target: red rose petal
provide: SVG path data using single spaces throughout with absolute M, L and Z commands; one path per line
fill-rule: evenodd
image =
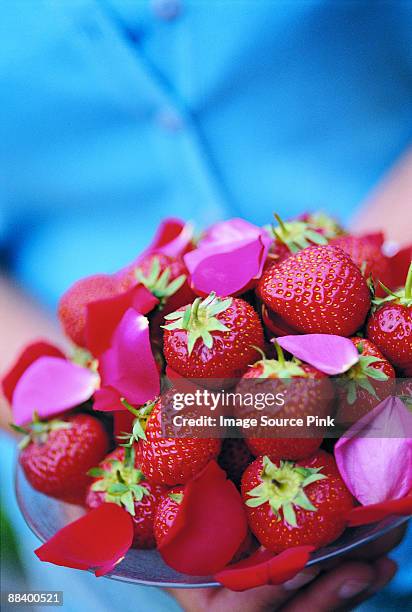
M 311 546 L 302 546 L 288 549 L 277 555 L 269 551 L 260 549 L 250 557 L 235 564 L 229 566 L 216 574 L 215 579 L 228 589 L 235 591 L 243 591 L 248 589 L 266 585 L 276 585 L 281 584 L 291 579 L 305 567 L 309 559 L 310 554 L 315 548 Z
M 391 284 L 390 288 L 394 291 L 404 286 L 406 279 L 409 267 L 412 260 L 412 244 L 403 248 L 390 258 L 391 276 Z
M 412 492 L 401 499 L 392 500 L 370 505 L 357 507 L 351 510 L 348 515 L 348 522 L 349 526 L 356 526 L 368 524 L 376 522 L 393 515 L 407 516 L 412 514 Z
M 4 376 L 1 383 L 2 385 L 4 395 L 11 404 L 14 388 L 22 375 L 29 366 L 41 356 L 51 356 L 65 358 L 65 356 L 60 349 L 44 341 L 40 340 L 30 344 L 25 347 L 15 362 L 9 370 Z
M 94 395 L 93 409 L 97 411 L 109 412 L 114 411 L 125 411 L 125 408 L 121 402 L 121 397 L 120 393 L 110 386 L 106 386 L 97 390 Z
M 118 505 L 109 503 L 105 503 L 63 528 L 34 552 L 40 560 L 67 567 L 86 570 L 92 568 L 96 568 L 95 575 L 99 576 L 111 571 L 114 567 L 125 555 L 131 546 L 133 539 L 133 523 L 131 515 Z
M 132 431 L 133 423 L 135 418 L 133 414 L 126 410 L 119 410 L 114 413 L 113 417 L 114 421 L 114 434 L 115 440 L 121 434 L 127 433 Z
M 226 478 L 226 473 L 212 460 L 199 474 L 186 485 L 182 502 L 174 523 L 162 542 L 159 550 L 166 563 L 178 571 L 191 575 L 211 575 L 221 570 L 231 560 L 246 536 L 247 530 L 247 521 L 241 498 L 234 484 Z
M 150 312 L 158 303 L 158 299 L 142 285 L 138 284 L 127 291 L 113 297 L 92 302 L 87 305 L 86 328 L 85 332 L 86 336 L 86 346 L 94 356 L 98 356 L 110 347 L 110 343 L 114 332 L 126 311 L 131 308 L 142 314 Z

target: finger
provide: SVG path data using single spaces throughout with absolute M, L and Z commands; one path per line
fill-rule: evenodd
M 406 525 L 402 525 L 374 541 L 366 543 L 366 544 L 342 556 L 337 557 L 326 562 L 322 563 L 322 569 L 326 570 L 330 570 L 341 565 L 342 561 L 357 560 L 373 560 L 385 555 L 397 546 L 399 545 L 403 538 L 407 527 Z
M 327 612 L 338 609 L 357 597 L 368 592 L 373 586 L 378 577 L 378 573 L 371 564 L 356 562 L 347 562 L 339 567 L 319 577 L 315 582 L 305 589 L 290 601 L 283 609 L 287 612 L 300 612 L 304 609 L 307 612 Z
M 170 589 L 169 591 L 177 600 L 186 612 L 203 612 L 207 611 L 220 612 L 227 612 L 232 609 L 244 612 L 258 612 L 273 611 L 285 603 L 299 590 L 316 578 L 320 572 L 320 567 L 307 568 L 298 574 L 291 580 L 282 585 L 276 586 L 265 586 L 252 589 L 242 592 L 234 592 L 224 588 L 194 589 Z
M 357 608 L 357 606 L 374 595 L 386 586 L 392 579 L 396 573 L 397 569 L 397 564 L 392 560 L 386 557 L 382 557 L 374 563 L 374 567 L 377 577 L 369 590 L 365 591 L 358 596 L 340 606 L 336 612 L 346 612 Z

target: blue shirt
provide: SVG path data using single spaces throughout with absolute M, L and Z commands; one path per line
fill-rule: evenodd
M 273 210 L 288 218 L 307 208 L 322 208 L 346 221 L 370 189 L 409 144 L 412 134 L 412 3 L 379 1 L 279 0 L 1 0 L 0 27 L 0 248 L 6 253 L 11 273 L 46 303 L 53 307 L 61 293 L 78 277 L 98 271 L 112 271 L 130 261 L 148 241 L 161 217 L 172 215 L 195 220 L 200 224 L 235 215 L 260 224 L 270 221 Z M 407 593 L 406 557 L 410 556 L 410 543 L 401 549 L 404 576 L 394 586 Z M 44 573 L 44 585 L 53 568 Z
M 287 217 L 309 208 L 322 207 L 346 220 L 376 181 L 405 148 L 412 135 L 412 4 L 407 2 L 362 2 L 239 0 L 220 2 L 208 0 L 42 0 L 2 0 L 0 27 L 1 110 L 0 129 L 1 154 L 0 231 L 3 246 L 9 250 L 14 273 L 43 300 L 54 305 L 59 294 L 78 276 L 102 270 L 110 271 L 130 260 L 144 245 L 161 217 L 170 213 L 206 223 L 218 218 L 238 215 L 260 224 L 269 221 L 274 210 Z

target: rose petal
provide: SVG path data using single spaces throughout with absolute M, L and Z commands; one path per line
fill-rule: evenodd
M 28 367 L 19 380 L 15 388 L 12 399 L 12 405 L 14 422 L 18 425 L 24 425 L 32 420 L 34 411 L 38 413 L 39 417 L 45 419 L 81 404 L 89 399 L 93 394 L 98 383 L 98 376 L 90 370 L 64 359 L 57 357 L 44 356 L 39 358 Z
M 335 456 L 340 473 L 347 486 L 356 499 L 363 505 L 368 505 L 404 497 L 412 488 L 412 415 L 399 398 L 389 397 L 383 401 L 354 425 L 338 440 L 334 450 Z
M 246 536 L 247 530 L 246 516 L 240 495 L 233 483 L 226 478 L 226 473 L 212 460 L 199 474 L 186 485 L 182 502 L 174 522 L 158 549 L 166 563 L 178 571 L 192 575 L 209 575 L 218 572 L 231 560 Z
M 213 291 L 220 295 L 233 295 L 245 291 L 249 286 L 252 280 L 260 277 L 269 248 L 272 241 L 267 231 L 241 219 L 233 219 L 213 225 L 199 244 L 197 249 L 192 250 L 183 257 L 191 276 L 191 285 L 194 290 L 202 294 L 207 294 Z
M 406 279 L 409 267 L 412 260 L 412 244 L 403 248 L 390 258 L 391 276 L 392 276 L 390 289 L 396 290 L 404 286 Z
M 358 526 L 372 523 L 380 521 L 392 515 L 407 516 L 412 515 L 412 490 L 408 495 L 400 499 L 386 501 L 370 505 L 357 507 L 351 510 L 348 514 L 348 526 Z
M 126 410 L 119 411 L 114 412 L 113 419 L 114 420 L 113 433 L 116 440 L 119 435 L 130 432 L 132 431 L 133 423 L 135 418 L 133 414 Z
M 149 334 L 149 324 L 147 318 L 130 307 L 126 312 L 113 335 L 111 347 L 101 355 L 99 366 L 102 387 L 108 386 L 114 389 L 131 404 L 140 405 L 152 399 L 159 394 L 160 388 L 159 372 L 151 348 Z
M 141 314 L 145 314 L 151 311 L 158 303 L 158 299 L 142 285 L 138 284 L 127 291 L 113 297 L 92 302 L 87 305 L 86 326 L 86 345 L 88 349 L 94 356 L 98 356 L 110 347 L 110 344 L 113 333 L 128 308 L 133 308 Z
M 97 508 L 92 510 L 82 517 L 63 528 L 34 552 L 39 559 L 56 565 L 85 570 L 96 568 L 95 575 L 100 576 L 110 572 L 125 555 L 132 545 L 133 537 L 133 524 L 131 515 L 118 505 L 110 503 L 104 503 Z
M 141 259 L 153 253 L 162 253 L 173 258 L 178 258 L 183 256 L 186 252 L 192 248 L 193 234 L 193 226 L 189 223 L 185 223 L 178 219 L 172 218 L 168 218 L 161 222 L 150 245 L 141 253 L 140 253 L 132 263 L 120 270 L 115 275 L 116 279 L 118 280 L 126 275 L 128 270 L 136 268 Z
M 125 411 L 125 408 L 121 402 L 122 395 L 113 388 L 109 386 L 105 386 L 97 390 L 94 395 L 93 409 L 97 411 L 109 412 L 116 411 Z
M 61 350 L 45 341 L 40 340 L 26 346 L 9 370 L 4 376 L 2 380 L 2 386 L 4 395 L 11 404 L 14 389 L 19 379 L 28 367 L 41 356 L 51 356 L 65 358 L 65 356 Z
M 235 591 L 243 591 L 248 589 L 266 585 L 276 585 L 281 584 L 291 579 L 305 567 L 314 548 L 311 546 L 302 546 L 288 549 L 277 555 L 267 550 L 259 550 L 250 557 L 235 564 L 229 566 L 215 575 L 215 579 L 228 589 Z
M 284 336 L 276 340 L 281 347 L 292 354 L 299 359 L 315 367 L 322 372 L 329 375 L 335 375 L 345 372 L 359 361 L 359 353 L 351 340 L 342 336 L 327 334 L 306 334 L 304 335 L 294 335 Z

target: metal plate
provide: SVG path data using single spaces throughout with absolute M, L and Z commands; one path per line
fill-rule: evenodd
M 111 579 L 150 586 L 177 588 L 213 587 L 220 586 L 210 577 L 197 577 L 185 575 L 175 571 L 166 565 L 157 551 L 143 551 L 131 549 L 121 563 L 117 565 L 115 571 L 105 576 Z M 37 537 L 43 542 L 53 536 L 57 531 L 83 514 L 84 510 L 80 507 L 57 501 L 34 490 L 27 481 L 21 468 L 18 466 L 16 472 L 16 493 L 19 506 L 28 525 Z M 376 539 L 407 521 L 408 517 L 390 517 L 378 523 L 360 527 L 347 529 L 339 539 L 330 545 L 315 551 L 307 565 L 312 565 L 338 557 L 358 547 Z

